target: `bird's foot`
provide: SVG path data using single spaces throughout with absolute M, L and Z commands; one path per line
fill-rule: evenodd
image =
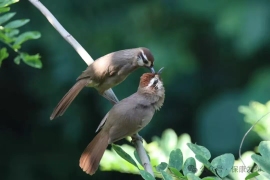
M 134 143 L 139 140 L 140 141 L 143 143 L 143 139 L 139 134 L 135 134 L 130 137 L 132 138 L 131 143 L 135 144 Z

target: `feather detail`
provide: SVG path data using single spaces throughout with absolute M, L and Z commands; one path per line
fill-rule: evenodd
M 82 170 L 88 174 L 93 175 L 96 171 L 97 170 L 101 159 L 108 145 L 109 138 L 109 134 L 104 131 L 100 131 L 89 144 L 84 151 L 81 156 L 79 165 L 82 169 Z
M 87 84 L 87 80 L 84 79 L 77 82 L 76 83 L 65 95 L 58 104 L 55 108 L 53 112 L 50 117 L 51 121 L 52 120 L 57 117 L 62 115 L 66 110 L 78 94 L 85 86 Z

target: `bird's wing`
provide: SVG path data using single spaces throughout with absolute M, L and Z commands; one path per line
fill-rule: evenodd
M 154 114 L 154 109 L 151 105 L 146 102 L 143 103 L 143 105 L 139 103 L 142 99 L 135 96 L 130 96 L 130 97 L 123 100 L 116 104 L 108 114 L 106 123 L 103 128 L 109 128 L 109 138 L 110 136 L 109 143 L 111 143 L 120 140 L 127 136 L 130 136 L 136 133 L 148 124 L 152 118 Z
M 102 120 L 99 125 L 97 129 L 96 128 L 96 132 L 100 130 L 101 127 L 102 129 L 102 127 L 105 123 L 109 114 L 109 111 Z
M 113 76 L 122 68 L 121 63 L 117 63 L 117 66 L 113 65 L 112 61 L 113 53 L 110 53 L 96 60 L 91 64 L 88 66 L 86 70 L 82 72 L 82 74 L 77 78 L 77 82 L 78 80 L 88 78 L 96 82 L 98 82 L 102 83 L 105 78 L 111 76 Z M 120 59 L 116 59 L 113 61 L 122 61 L 123 58 L 118 58 Z

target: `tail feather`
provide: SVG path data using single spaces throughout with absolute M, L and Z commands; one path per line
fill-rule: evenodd
M 63 115 L 66 110 L 78 94 L 84 87 L 87 83 L 87 81 L 85 80 L 79 80 L 81 81 L 77 81 L 77 83 L 68 91 L 55 108 L 53 112 L 50 117 L 51 121 L 52 120 L 57 117 Z
M 108 145 L 109 135 L 108 133 L 103 133 L 105 132 L 101 131 L 95 137 L 86 148 L 82 154 L 80 158 L 80 162 L 79 165 L 82 169 L 84 171 L 88 174 L 93 175 L 96 171 L 97 170 L 101 159 Z

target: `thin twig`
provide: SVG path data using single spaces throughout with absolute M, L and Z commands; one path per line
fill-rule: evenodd
M 246 137 L 250 131 L 254 128 L 254 126 L 258 124 L 259 122 L 260 121 L 265 117 L 270 114 L 270 112 L 269 112 L 264 115 L 253 124 L 245 134 L 243 138 L 242 139 L 239 150 L 239 157 L 241 161 L 244 166 L 245 167 L 246 167 L 244 162 L 242 158 L 241 152 L 242 148 L 242 146 Z M 250 173 L 249 171 L 248 173 Z
M 89 65 L 94 62 L 93 58 L 89 55 L 85 49 L 77 42 L 75 38 L 67 32 L 64 28 L 53 15 L 39 0 L 29 0 L 29 2 L 33 4 L 36 8 L 40 10 L 40 11 L 48 20 L 52 25 L 61 35 L 76 51 L 81 57 L 85 62 L 88 66 Z M 135 145 L 136 151 L 137 151 L 142 163 L 146 165 L 145 170 L 147 171 L 154 176 L 152 168 L 150 164 L 149 160 L 142 143 L 140 140 L 135 140 Z M 113 89 L 110 89 L 105 92 L 115 97 L 116 101 L 117 99 L 117 98 L 112 90 Z

